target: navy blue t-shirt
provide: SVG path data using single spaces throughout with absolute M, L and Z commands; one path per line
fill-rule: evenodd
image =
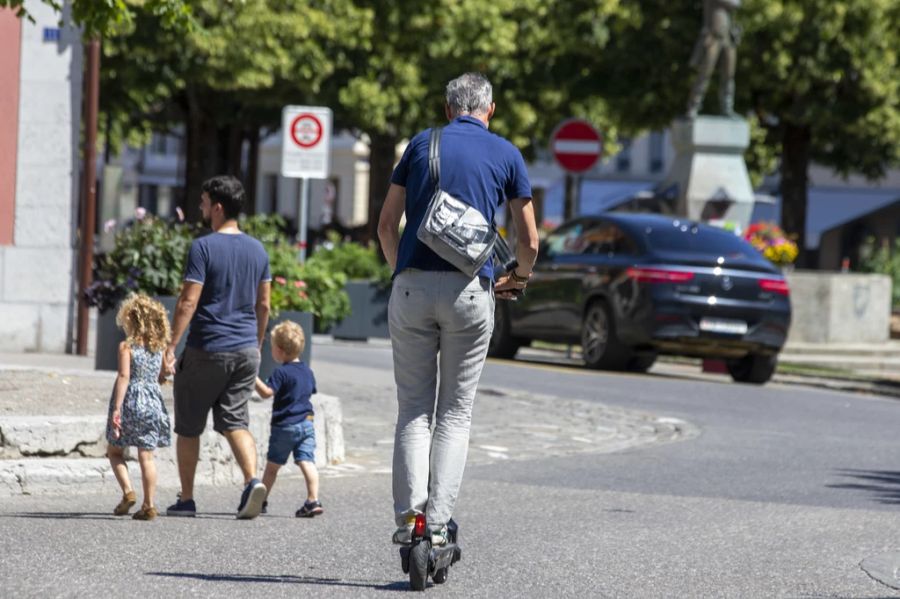
M 235 234 L 213 233 L 193 241 L 189 253 L 184 280 L 203 284 L 196 312 L 191 321 L 189 334 L 186 342 L 188 346 L 210 352 L 234 351 L 258 346 L 256 307 L 258 285 L 263 282 L 271 280 L 267 253 L 259 241 L 243 233 Z
M 460 116 L 445 126 L 442 132 L 440 154 L 441 188 L 454 197 L 463 201 L 479 210 L 489 222 L 493 222 L 496 210 L 506 200 L 531 197 L 532 193 L 525 163 L 519 150 L 507 140 L 489 131 L 483 122 L 471 116 Z M 407 267 L 434 271 L 455 270 L 454 266 L 441 258 L 417 239 L 417 232 L 434 191 L 434 183 L 431 179 L 428 167 L 428 151 L 430 128 L 413 137 L 393 173 L 391 182 L 406 189 L 405 213 L 407 222 L 400 240 L 395 275 Z M 493 265 L 490 259 L 479 272 L 479 276 L 493 278 Z
M 309 415 L 313 414 L 313 407 L 310 400 L 312 394 L 317 392 L 314 376 L 310 368 L 302 361 L 286 363 L 276 369 L 268 379 L 267 384 L 274 392 L 274 397 L 271 422 L 272 426 L 295 424 L 301 422 Z

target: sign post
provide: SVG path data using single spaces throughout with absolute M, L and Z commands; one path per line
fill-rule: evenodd
M 568 220 L 578 215 L 580 207 L 581 174 L 594 166 L 601 156 L 603 147 L 602 137 L 590 123 L 584 120 L 572 118 L 561 122 L 554 131 L 551 137 L 551 149 L 555 159 L 561 168 L 566 171 L 566 194 L 564 208 L 564 218 Z
M 330 151 L 332 131 L 332 110 L 327 107 L 289 106 L 283 107 L 282 118 L 282 156 L 281 173 L 283 177 L 301 179 L 297 221 L 298 229 L 297 239 L 299 246 L 300 261 L 304 261 L 306 256 L 309 194 L 309 179 L 324 179 L 328 177 L 330 169 Z

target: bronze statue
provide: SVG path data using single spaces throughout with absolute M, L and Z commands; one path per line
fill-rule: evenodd
M 692 54 L 690 65 L 697 69 L 697 76 L 693 86 L 687 108 L 688 119 L 696 117 L 707 89 L 711 76 L 718 63 L 720 76 L 719 93 L 721 114 L 733 117 L 734 81 L 736 58 L 736 47 L 739 43 L 740 31 L 733 21 L 733 13 L 740 6 L 741 0 L 704 0 L 704 18 L 703 27 Z

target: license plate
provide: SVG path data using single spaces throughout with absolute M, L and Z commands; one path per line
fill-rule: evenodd
M 700 322 L 700 330 L 708 332 L 742 335 L 747 333 L 748 327 L 747 323 L 743 321 L 737 320 L 710 318 L 702 318 Z

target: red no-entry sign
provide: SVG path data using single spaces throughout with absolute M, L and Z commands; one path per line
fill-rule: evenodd
M 569 119 L 559 124 L 551 137 L 551 147 L 554 157 L 559 165 L 565 170 L 572 173 L 580 173 L 588 170 L 593 167 L 602 154 L 602 137 L 589 122 L 579 119 Z

